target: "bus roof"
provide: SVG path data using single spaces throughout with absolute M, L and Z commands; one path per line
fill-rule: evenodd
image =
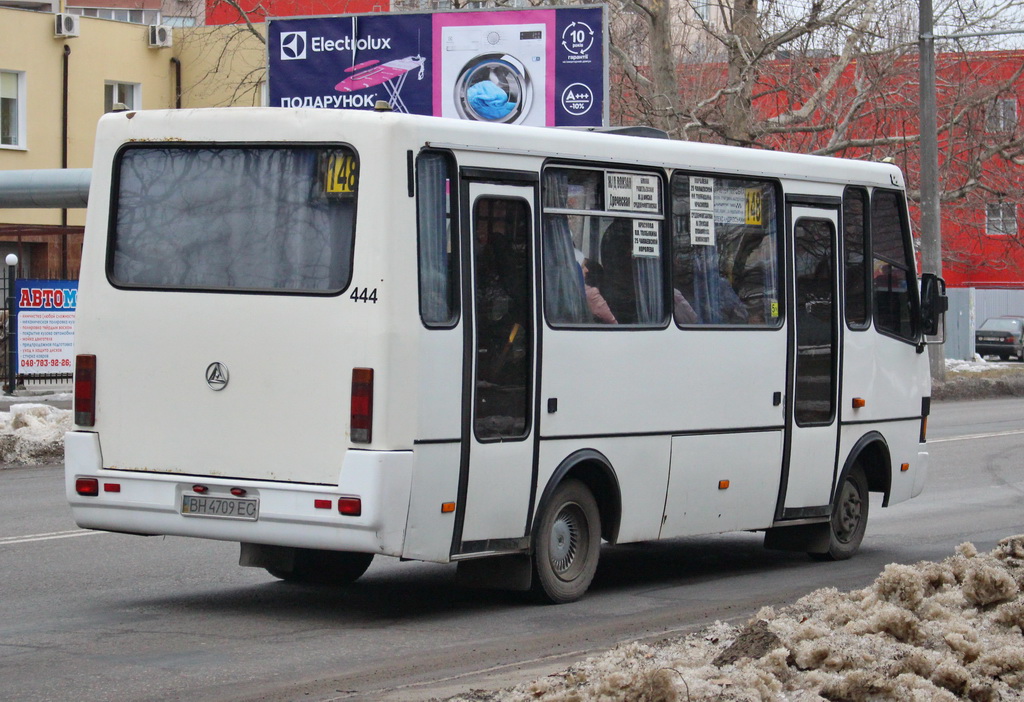
M 111 113 L 100 119 L 100 134 L 123 141 L 269 142 L 357 140 L 357 132 L 367 130 L 392 132 L 396 138 L 408 137 L 413 144 L 457 151 L 483 152 L 549 158 L 601 160 L 625 165 L 652 166 L 823 182 L 902 188 L 906 184 L 901 170 L 893 164 L 701 143 L 564 128 L 517 126 L 387 112 L 302 108 L 234 107 Z M 350 131 L 338 130 L 342 124 Z

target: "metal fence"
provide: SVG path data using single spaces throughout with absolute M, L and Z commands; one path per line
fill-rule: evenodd
M 946 340 L 943 353 L 947 359 L 972 360 L 975 354 L 974 331 L 986 318 L 1010 314 L 1024 316 L 1024 290 L 1005 290 L 962 288 L 950 288 L 947 292 L 949 297 L 950 305 L 946 320 Z
M 73 372 L 63 372 L 18 373 L 14 362 L 17 349 L 17 331 L 14 313 L 14 267 L 0 264 L 0 278 L 2 307 L 0 307 L 0 385 L 5 393 L 12 394 L 18 389 L 39 389 L 51 387 L 70 390 L 73 379 Z

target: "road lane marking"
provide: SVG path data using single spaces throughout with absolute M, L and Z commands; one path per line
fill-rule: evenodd
M 1012 430 L 1010 431 L 967 435 L 935 439 L 928 439 L 927 444 L 967 440 L 993 438 L 1007 436 L 1019 435 L 1024 434 L 1024 430 Z
M 73 530 L 30 535 L 6 537 L 0 537 L 0 546 L 50 540 L 70 538 L 88 535 L 100 534 L 107 533 L 99 531 L 77 529 Z

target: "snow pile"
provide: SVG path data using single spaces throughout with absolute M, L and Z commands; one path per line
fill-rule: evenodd
M 979 554 L 972 544 L 962 544 L 955 555 L 939 563 L 922 562 L 912 566 L 890 564 L 869 588 L 840 594 L 835 588 L 818 590 L 783 609 L 763 608 L 744 628 L 718 622 L 694 635 L 653 645 L 630 643 L 541 680 L 496 693 L 475 692 L 449 699 L 554 702 L 664 702 L 697 700 L 806 702 L 828 700 L 870 701 L 892 700 L 984 702 L 1024 698 L 1024 604 L 1024 534 L 1004 539 L 990 554 Z
M 13 404 L 8 412 L 0 412 L 0 464 L 32 464 L 59 463 L 63 461 L 64 451 L 64 433 L 70 430 L 72 423 L 72 411 L 60 409 L 44 404 Z
M 946 359 L 945 363 L 947 372 L 954 373 L 979 373 L 1002 368 L 1008 368 L 1012 369 L 1018 367 L 1018 361 L 987 361 L 981 356 L 975 355 L 975 359 L 970 361 L 957 359 Z

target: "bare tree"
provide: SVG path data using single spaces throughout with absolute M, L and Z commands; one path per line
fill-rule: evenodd
M 868 0 L 612 0 L 612 121 L 644 123 L 663 128 L 671 137 L 857 158 L 892 159 L 907 173 L 912 202 L 919 201 L 918 122 L 917 4 Z M 1024 65 L 1020 54 L 979 52 L 1007 46 L 1008 38 L 981 35 L 1024 24 L 1023 0 L 946 0 L 935 5 L 936 34 L 973 36 L 939 42 L 938 77 L 940 188 L 944 219 L 962 232 L 986 233 L 985 211 L 994 202 L 1016 203 L 1024 196 L 1018 170 L 1024 159 L 1024 134 L 1012 112 L 998 107 L 1015 105 Z M 952 263 L 977 262 L 980 243 L 952 239 L 943 256 Z M 1001 240 L 1007 252 L 1019 251 L 1024 245 L 1015 228 Z M 1012 255 L 992 265 L 1012 265 Z
M 183 78 L 181 87 L 183 106 L 195 105 L 212 106 L 247 106 L 260 105 L 266 76 L 266 25 L 257 19 L 266 14 L 259 3 L 246 12 L 237 0 L 217 0 L 238 23 L 208 26 L 202 25 L 184 28 L 177 33 L 175 51 L 181 63 Z M 185 16 L 196 17 L 201 23 L 206 11 L 205 0 L 188 0 L 182 3 L 177 0 L 175 10 Z

